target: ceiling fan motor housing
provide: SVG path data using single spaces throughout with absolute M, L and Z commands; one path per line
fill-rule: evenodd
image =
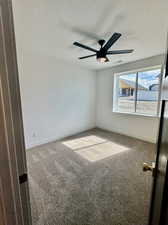
M 98 41 L 99 44 L 102 48 L 103 44 L 104 46 L 105 40 L 102 39 Z
M 105 58 L 107 53 L 108 52 L 102 49 L 99 49 L 101 50 L 97 52 L 97 58 Z

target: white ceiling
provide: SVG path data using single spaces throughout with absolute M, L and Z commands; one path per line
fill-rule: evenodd
M 120 64 L 160 54 L 164 52 L 166 45 L 166 39 L 168 24 L 168 0 L 34 0 L 13 0 L 17 43 L 19 43 L 19 47 L 25 52 L 28 52 L 36 54 L 43 54 L 47 56 L 53 56 L 60 60 L 63 60 L 78 64 L 87 68 L 98 69 L 109 67 Z M 118 32 L 122 33 L 122 37 L 118 41 L 111 49 L 127 49 L 131 48 L 135 49 L 134 53 L 125 55 L 121 55 L 109 56 L 110 62 L 105 64 L 98 63 L 95 58 L 91 58 L 79 61 L 77 57 L 91 54 L 92 52 L 76 47 L 71 44 L 75 41 L 78 41 L 82 43 L 98 49 L 97 39 L 103 39 L 108 40 L 114 32 Z

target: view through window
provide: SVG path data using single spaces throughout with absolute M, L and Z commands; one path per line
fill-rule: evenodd
M 113 111 L 118 112 L 133 113 L 151 115 L 157 115 L 158 111 L 159 89 L 160 86 L 161 68 L 156 68 L 158 69 L 144 70 L 140 72 L 131 73 L 120 75 L 116 75 L 115 78 L 114 96 L 113 103 Z

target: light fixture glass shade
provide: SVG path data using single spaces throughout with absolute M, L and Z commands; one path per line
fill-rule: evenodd
M 106 57 L 98 57 L 97 60 L 98 62 L 103 63 L 108 61 Z

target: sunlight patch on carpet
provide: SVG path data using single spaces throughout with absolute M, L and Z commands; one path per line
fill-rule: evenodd
M 123 145 L 121 145 L 112 141 L 107 141 L 107 140 L 94 135 L 90 135 L 85 137 L 77 138 L 72 140 L 68 140 L 61 143 L 65 145 L 65 146 L 74 151 L 74 152 L 82 157 L 87 160 L 91 162 L 95 162 L 112 156 L 116 154 L 124 152 L 129 150 L 129 148 Z
M 77 138 L 75 139 L 62 142 L 62 144 L 63 144 L 69 148 L 73 150 L 75 150 L 91 146 L 102 143 L 105 143 L 107 140 L 94 135 L 88 135 L 90 136 L 80 137 L 82 138 Z
M 129 150 L 130 149 L 126 147 L 112 142 L 109 142 L 100 144 L 87 148 L 86 148 L 75 152 L 84 158 L 91 162 L 95 162 L 112 156 L 116 154 L 124 152 Z

